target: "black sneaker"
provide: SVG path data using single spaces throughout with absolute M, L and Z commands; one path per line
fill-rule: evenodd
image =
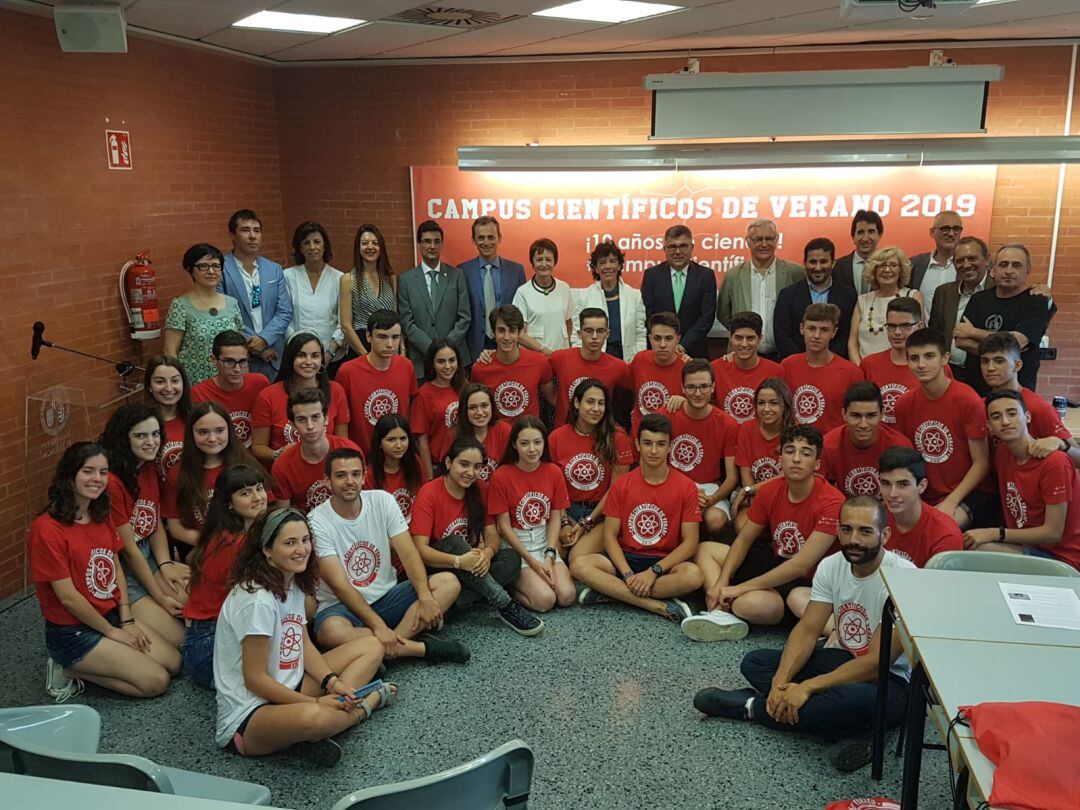
M 517 633 L 527 637 L 539 634 L 544 628 L 544 622 L 526 610 L 512 599 L 505 607 L 498 611 L 501 620 Z
M 665 601 L 665 612 L 663 615 L 670 620 L 680 623 L 693 615 L 688 605 L 680 599 L 672 598 Z
M 716 688 L 706 688 L 699 691 L 695 696 L 693 704 L 697 710 L 711 717 L 721 717 L 734 720 L 751 720 L 747 706 L 747 701 L 759 695 L 753 689 L 747 688 L 732 690 L 727 690 Z
M 610 597 L 592 588 L 585 586 L 580 591 L 577 598 L 578 603 L 582 605 L 592 605 L 604 602 L 616 601 Z
M 827 757 L 831 764 L 839 771 L 843 773 L 851 773 L 858 770 L 868 764 L 872 757 L 872 743 L 868 738 L 843 739 L 830 747 L 827 753 Z
M 321 741 L 309 742 L 300 742 L 293 745 L 290 750 L 305 760 L 324 767 L 333 767 L 342 757 L 343 751 L 340 745 L 330 738 Z
M 448 641 L 429 633 L 420 636 L 417 640 L 425 644 L 426 651 L 425 660 L 433 662 L 450 662 L 463 664 L 468 662 L 471 656 L 471 652 L 468 646 L 459 641 Z

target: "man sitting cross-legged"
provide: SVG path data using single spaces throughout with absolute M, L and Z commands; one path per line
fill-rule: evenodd
M 696 641 L 713 641 L 746 637 L 748 624 L 773 625 L 782 621 L 786 605 L 796 617 L 802 615 L 810 594 L 810 579 L 816 566 L 835 543 L 837 518 L 844 496 L 817 474 L 823 442 L 819 431 L 808 424 L 785 428 L 781 435 L 781 475 L 759 485 L 749 508 L 746 522 L 731 545 L 703 542 L 695 559 L 705 578 L 707 612 L 683 621 L 683 632 Z M 771 532 L 771 546 L 758 540 L 767 526 Z
M 742 659 L 741 672 L 752 688 L 729 690 L 708 687 L 696 693 L 694 707 L 709 716 L 752 721 L 771 728 L 791 730 L 839 741 L 829 752 L 829 759 L 839 770 L 850 773 L 870 761 L 870 743 L 866 736 L 872 726 L 877 696 L 876 682 L 880 641 L 879 625 L 887 593 L 879 572 L 882 567 L 912 567 L 911 563 L 886 549 L 889 533 L 885 511 L 874 497 L 862 495 L 848 499 L 841 508 L 838 531 L 841 550 L 822 561 L 814 577 L 811 599 L 802 618 L 790 634 L 783 650 L 761 649 L 749 653 Z M 886 717 L 889 725 L 900 722 L 911 670 L 894 629 L 891 641 L 892 659 Z M 817 641 L 831 619 L 836 623 L 836 638 L 823 648 L 816 648 Z
M 584 555 L 571 560 L 571 574 L 587 587 L 578 595 L 580 604 L 593 604 L 606 596 L 649 611 L 674 621 L 681 621 L 690 615 L 689 607 L 679 597 L 697 590 L 702 584 L 701 570 L 691 561 L 697 551 L 701 516 L 696 485 L 669 465 L 668 458 L 672 431 L 670 420 L 661 414 L 646 414 L 641 417 L 637 445 L 641 461 L 641 467 L 618 478 L 609 489 L 604 511 L 603 553 Z

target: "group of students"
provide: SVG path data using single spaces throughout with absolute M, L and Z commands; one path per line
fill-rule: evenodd
M 610 311 L 586 306 L 577 317 L 575 346 L 546 353 L 521 346 L 526 319 L 513 304 L 494 307 L 488 317 L 493 348 L 481 352 L 468 371 L 457 343 L 439 338 L 427 346 L 422 377 L 401 350 L 402 324 L 397 312 L 379 308 L 367 318 L 367 353 L 343 364 L 331 381 L 321 338 L 302 331 L 287 341 L 275 382 L 247 370 L 251 342 L 232 329 L 215 335 L 211 360 L 217 374 L 192 387 L 176 357 L 152 357 L 146 371 L 146 402 L 123 405 L 112 416 L 99 440 L 70 446 L 57 465 L 46 508 L 29 530 L 29 557 L 46 628 L 49 691 L 63 700 L 88 681 L 137 698 L 160 695 L 180 671 L 218 694 L 217 744 L 253 757 L 294 746 L 315 761 L 332 764 L 342 753 L 331 737 L 394 701 L 397 685 L 375 679 L 385 661 L 401 657 L 466 664 L 470 648 L 438 634 L 452 605 L 484 604 L 523 637 L 542 632 L 540 614 L 575 603 L 623 602 L 680 623 L 685 635 L 700 642 L 745 637 L 749 626 L 799 619 L 784 653 L 751 653 L 742 666 L 753 690 L 704 690 L 694 702 L 705 713 L 844 734 L 867 720 L 874 699 L 867 694 L 884 586 L 871 575 L 881 565 L 922 565 L 937 551 L 966 548 L 1050 556 L 1080 568 L 1080 508 L 1073 508 L 1080 448 L 1048 403 L 1017 383 L 1021 349 L 1011 333 L 990 333 L 978 353 L 989 396 L 984 400 L 948 373 L 949 340 L 925 325 L 918 301 L 899 297 L 889 302 L 885 322 L 890 348 L 854 364 L 830 351 L 840 312 L 830 303 L 808 305 L 799 325 L 806 351 L 775 363 L 758 355 L 763 319 L 747 310 L 729 319 L 730 355 L 709 363 L 680 349 L 680 318 L 656 312 L 647 321 L 648 346 L 629 363 L 606 352 Z M 702 590 L 706 611 L 695 615 L 683 599 Z M 813 647 L 820 634 L 830 636 L 827 652 Z

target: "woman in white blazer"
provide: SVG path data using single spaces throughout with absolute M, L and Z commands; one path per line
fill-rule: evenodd
M 595 281 L 593 285 L 576 291 L 576 304 L 573 320 L 573 346 L 580 346 L 579 326 L 581 310 L 594 306 L 608 313 L 611 333 L 605 346 L 605 351 L 630 363 L 638 352 L 647 348 L 644 306 L 640 291 L 622 281 L 621 274 L 625 264 L 625 255 L 613 242 L 603 242 L 595 248 L 590 257 L 590 267 Z

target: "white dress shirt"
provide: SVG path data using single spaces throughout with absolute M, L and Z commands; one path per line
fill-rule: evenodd
M 761 315 L 763 322 L 763 331 L 762 338 L 759 348 L 759 353 L 770 354 L 776 351 L 773 320 L 777 296 L 777 283 L 776 258 L 762 274 L 751 262 L 750 265 L 751 309 Z
M 936 260 L 935 254 L 931 254 L 927 269 L 919 289 L 922 294 L 924 313 L 932 312 L 933 297 L 938 287 L 942 284 L 955 281 L 957 277 L 955 268 L 951 256 L 945 264 Z
M 260 306 L 256 307 L 251 306 L 254 287 L 260 284 L 260 296 L 265 295 L 266 291 L 261 289 L 259 272 L 257 259 L 254 260 L 254 270 L 250 275 L 241 261 L 237 260 L 240 267 L 242 278 L 245 286 L 247 297 L 247 302 L 251 311 L 253 330 L 256 335 L 262 331 L 263 327 L 263 310 L 260 297 Z
M 987 283 L 989 279 L 989 272 L 987 272 L 978 286 L 970 293 L 965 293 L 961 284 L 959 291 L 960 298 L 955 323 L 958 324 L 962 321 L 966 307 L 972 296 L 976 293 L 986 289 Z M 966 351 L 958 346 L 953 336 L 950 351 L 950 364 L 959 366 L 963 366 L 966 361 L 967 355 Z
M 309 332 L 318 336 L 328 357 L 335 342 L 339 348 L 344 347 L 344 336 L 340 327 L 339 316 L 340 282 L 344 273 L 326 264 L 313 291 L 305 268 L 303 264 L 284 269 L 284 279 L 290 293 L 293 306 L 293 318 L 286 331 L 286 341 L 299 332 Z

